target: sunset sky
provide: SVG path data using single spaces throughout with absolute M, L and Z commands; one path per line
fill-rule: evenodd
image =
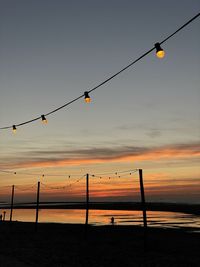
M 199 167 L 200 145 L 200 110 L 199 106 L 200 94 L 199 90 L 200 78 L 200 33 L 200 16 L 162 46 L 166 53 L 165 59 L 157 59 L 154 51 L 132 67 L 95 91 L 91 95 L 91 104 L 86 104 L 82 99 L 63 109 L 47 117 L 49 123 L 45 125 L 38 121 L 19 127 L 15 135 L 10 129 L 0 131 L 0 171 L 10 171 L 14 173 L 0 172 L 0 201 L 8 201 L 10 197 L 10 185 L 15 184 L 19 189 L 16 193 L 16 200 L 31 200 L 35 198 L 35 184 L 39 179 L 44 183 L 42 200 L 84 200 L 85 180 L 82 176 L 87 173 L 97 174 L 97 178 L 90 176 L 92 200 L 116 200 L 122 201 L 139 200 L 138 187 L 138 173 L 119 176 L 114 173 L 141 168 L 144 172 L 144 182 L 148 201 L 158 201 L 200 203 L 200 171 Z M 47 113 L 82 94 L 107 78 L 153 47 L 155 43 L 161 41 L 197 14 L 200 10 L 200 2 L 196 0 L 169 1 L 157 0 L 106 0 L 74 0 L 0 0 L 0 128 L 23 122 Z M 67 189 L 55 189 L 66 185 Z

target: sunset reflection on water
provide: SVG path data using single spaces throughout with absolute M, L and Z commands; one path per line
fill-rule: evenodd
M 148 226 L 155 227 L 159 227 L 188 228 L 195 228 L 200 229 L 200 217 L 195 215 L 175 212 L 148 211 L 147 214 Z M 133 225 L 142 226 L 143 224 L 142 212 L 140 211 L 112 210 L 89 210 L 89 224 L 96 225 L 106 225 L 110 224 L 111 217 L 115 217 L 115 224 L 120 225 Z M 64 223 L 70 223 L 85 224 L 85 210 L 81 209 L 40 209 L 39 214 L 39 222 Z M 35 209 L 14 209 L 13 212 L 13 221 L 35 222 Z M 9 219 L 9 211 L 7 210 L 6 218 Z

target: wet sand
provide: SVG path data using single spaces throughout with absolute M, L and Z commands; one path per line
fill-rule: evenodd
M 182 230 L 168 229 L 148 228 L 146 246 L 144 246 L 144 232 L 142 227 L 113 225 L 103 226 L 88 226 L 87 231 L 84 225 L 68 224 L 58 224 L 42 223 L 38 224 L 37 231 L 35 231 L 35 223 L 11 222 L 0 222 L 0 267 L 22 267 L 26 266 L 59 267 L 97 267 L 108 267 L 106 266 L 123 267 L 136 266 L 140 267 L 145 266 L 160 267 L 170 266 L 168 267 L 179 266 L 183 267 L 190 266 L 200 266 L 200 255 L 199 251 L 200 245 L 200 233 L 193 233 Z

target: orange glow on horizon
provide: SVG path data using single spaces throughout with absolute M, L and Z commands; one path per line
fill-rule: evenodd
M 29 190 L 26 189 L 26 183 L 36 183 L 39 178 L 37 174 L 34 176 L 28 176 L 22 172 L 39 172 L 39 167 L 41 173 L 46 173 L 46 176 L 40 178 L 41 182 L 47 185 L 47 187 L 41 186 L 41 198 L 48 201 L 58 200 L 62 199 L 63 201 L 72 200 L 85 201 L 85 177 L 79 183 L 72 184 L 87 172 L 92 174 L 104 172 L 108 170 L 114 173 L 109 180 L 109 176 L 103 175 L 101 179 L 90 176 L 90 191 L 91 201 L 96 200 L 104 201 L 109 200 L 125 200 L 140 201 L 139 184 L 139 178 L 137 172 L 131 175 L 128 173 L 126 177 L 122 177 L 116 176 L 114 170 L 127 170 L 132 166 L 144 169 L 144 183 L 146 195 L 150 199 L 168 199 L 168 195 L 173 197 L 190 199 L 190 197 L 196 201 L 200 187 L 198 178 L 199 174 L 196 164 L 199 154 L 198 147 L 194 146 L 170 146 L 153 149 L 141 150 L 141 153 L 131 154 L 128 150 L 127 154 L 113 156 L 112 154 L 101 158 L 96 157 L 91 154 L 89 158 L 56 159 L 50 160 L 44 159 L 33 162 L 27 160 L 14 164 L 11 162 L 12 169 L 16 171 L 16 175 L 10 174 L 2 174 L 6 180 L 0 182 L 2 186 L 15 184 L 23 188 L 23 185 L 26 190 L 24 192 L 16 190 L 16 196 L 25 199 L 35 198 L 36 188 Z M 8 195 L 10 198 L 10 186 L 7 194 L 0 190 L 0 197 Z M 52 187 L 63 187 L 67 188 L 56 190 L 50 188 Z M 66 177 L 59 177 L 59 173 L 61 174 L 66 173 Z M 18 175 L 16 168 L 21 168 Z M 70 173 L 72 178 L 67 177 Z M 172 164 L 170 169 L 168 163 Z M 45 171 L 45 167 L 49 169 Z
M 200 151 L 195 151 L 187 149 L 182 149 L 182 150 L 174 148 L 162 148 L 158 149 L 155 149 L 151 151 L 144 152 L 139 155 L 133 155 L 131 154 L 115 156 L 111 156 L 107 158 L 98 158 L 98 155 L 95 159 L 94 157 L 90 158 L 63 159 L 48 160 L 48 159 L 40 161 L 33 162 L 29 161 L 26 162 L 13 164 L 12 168 L 36 168 L 57 167 L 61 167 L 77 165 L 90 164 L 114 163 L 118 163 L 138 161 L 151 161 L 155 160 L 159 161 L 169 159 L 171 160 L 176 159 L 180 159 L 195 158 L 199 156 L 200 156 Z

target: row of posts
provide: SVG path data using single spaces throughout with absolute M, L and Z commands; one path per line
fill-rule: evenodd
M 147 222 L 146 209 L 145 196 L 143 180 L 143 174 L 142 169 L 139 169 L 139 180 L 140 184 L 141 202 L 141 206 L 143 214 L 143 224 L 145 230 L 147 227 Z M 86 228 L 88 224 L 89 212 L 89 174 L 86 174 L 86 213 L 85 222 Z M 35 220 L 36 226 L 36 230 L 37 228 L 39 213 L 39 209 L 40 191 L 40 183 L 38 180 L 37 190 L 36 209 L 36 222 Z M 13 184 L 12 189 L 11 203 L 10 212 L 10 221 L 12 221 L 13 210 L 14 198 L 14 194 L 15 188 Z

